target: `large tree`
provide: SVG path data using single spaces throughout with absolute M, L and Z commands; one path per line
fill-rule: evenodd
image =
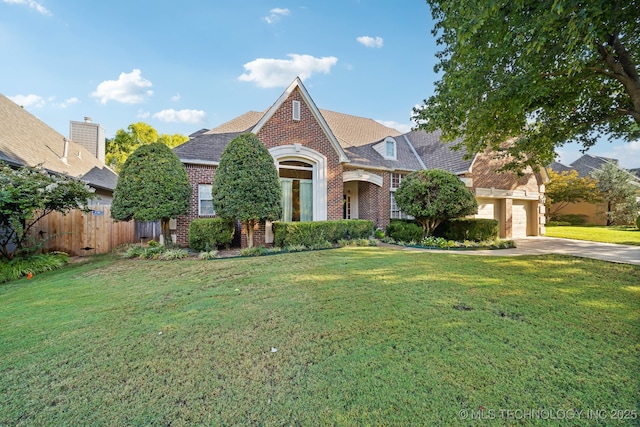
M 144 122 L 138 122 L 129 125 L 126 130 L 122 129 L 118 130 L 114 138 L 106 140 L 106 164 L 118 172 L 120 171 L 127 158 L 140 146 L 156 142 L 160 142 L 172 149 L 173 148 L 187 141 L 189 137 L 179 134 L 158 134 L 156 129 Z
M 637 194 L 640 189 L 640 184 L 631 173 L 621 168 L 612 162 L 606 162 L 600 169 L 592 171 L 591 175 L 597 182 L 598 187 L 606 204 L 606 213 L 607 225 L 622 224 L 632 224 L 635 220 L 640 210 L 640 206 L 637 200 Z
M 477 202 L 473 194 L 457 176 L 450 172 L 438 169 L 431 169 L 412 172 L 403 179 L 394 195 L 395 201 L 402 211 L 414 217 L 418 223 L 422 226 L 426 236 L 430 236 L 440 223 L 448 219 L 458 218 L 477 213 L 478 207 Z
M 90 201 L 94 196 L 94 190 L 81 181 L 77 179 L 62 175 L 51 174 L 39 168 L 22 167 L 17 169 L 13 169 L 4 163 L 0 161 L 0 258 L 11 259 L 17 254 L 25 252 L 29 242 L 30 230 L 41 219 L 50 213 L 55 211 L 65 213 L 73 209 L 86 209 Z
M 600 200 L 600 191 L 597 185 L 597 181 L 589 176 L 580 177 L 576 170 L 557 172 L 549 170 L 549 181 L 546 185 L 545 191 L 546 201 L 549 216 L 552 217 L 569 204 L 583 201 L 584 202 L 593 203 Z
M 185 167 L 174 153 L 165 145 L 157 142 L 138 147 L 127 159 L 124 164 L 115 189 L 111 210 L 111 216 L 115 219 L 121 221 L 137 220 L 142 221 L 161 221 L 161 229 L 166 242 L 169 237 L 169 220 L 187 212 L 190 206 L 191 186 Z
M 253 247 L 253 233 L 255 225 L 264 221 L 280 219 L 282 214 L 281 201 L 281 190 L 278 172 L 273 159 L 264 145 L 254 134 L 248 133 L 237 136 L 229 143 L 222 154 L 215 176 L 213 184 L 213 205 L 217 216 L 241 220 L 247 232 L 247 246 Z
M 579 142 L 586 150 L 604 135 L 614 138 L 632 139 L 640 135 L 640 83 L 638 65 L 640 50 L 640 1 L 510 0 L 482 1 L 452 0 L 428 0 L 435 23 L 433 33 L 443 50 L 437 54 L 439 61 L 435 68 L 441 75 L 433 95 L 414 111 L 419 128 L 431 131 L 440 129 L 445 141 L 458 140 L 458 146 L 465 146 L 469 153 L 482 152 L 488 147 L 505 155 L 508 160 L 506 168 L 519 171 L 526 165 L 537 166 L 550 164 L 555 157 L 555 149 L 569 141 Z

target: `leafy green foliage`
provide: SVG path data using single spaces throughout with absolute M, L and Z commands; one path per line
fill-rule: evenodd
M 546 205 L 550 216 L 552 217 L 569 204 L 582 201 L 590 203 L 594 203 L 600 201 L 600 192 L 595 179 L 587 176 L 583 177 L 579 177 L 576 170 L 557 172 L 550 170 L 549 175 L 550 180 L 546 185 L 545 193 L 546 199 Z
M 450 240 L 461 242 L 466 241 L 472 241 L 476 242 L 485 241 L 492 241 L 497 239 L 499 234 L 499 224 L 498 220 L 492 219 L 456 219 L 444 221 L 436 231 L 434 235 Z
M 373 222 L 368 220 L 336 220 L 332 221 L 294 222 L 277 222 L 273 224 L 274 240 L 275 245 L 279 247 L 302 245 L 309 247 L 315 247 L 324 245 L 327 241 L 330 245 L 336 243 L 342 239 L 348 240 L 353 239 L 365 239 L 372 235 L 374 227 Z
M 174 218 L 188 211 L 191 194 L 191 186 L 184 166 L 175 154 L 166 146 L 159 142 L 140 146 L 125 162 L 116 187 L 112 204 L 111 215 L 114 219 L 121 221 L 137 220 L 142 221 L 152 221 L 161 220 L 161 226 L 166 240 L 168 236 L 168 223 L 170 218 Z
M 128 125 L 127 130 L 119 129 L 113 139 L 107 139 L 106 144 L 106 150 L 105 163 L 119 173 L 126 160 L 139 146 L 156 142 L 160 142 L 170 148 L 173 148 L 189 140 L 187 136 L 176 134 L 172 135 L 164 134 L 158 135 L 157 131 L 149 125 L 143 122 L 139 122 Z
M 614 162 L 606 162 L 600 169 L 592 171 L 591 176 L 597 181 L 597 185 L 607 206 L 606 216 L 607 218 L 607 225 L 622 224 L 632 224 L 640 210 L 640 205 L 636 200 L 636 194 L 640 188 L 640 183 L 627 171 L 619 167 Z
M 55 211 L 65 213 L 73 209 L 86 209 L 89 202 L 94 196 L 94 190 L 81 181 L 67 176 L 50 174 L 41 169 L 25 167 L 14 169 L 0 161 L 0 258 L 11 259 L 17 254 L 28 250 L 27 245 L 31 228 L 41 219 L 50 213 Z
M 26 258 L 16 257 L 9 261 L 0 261 L 0 283 L 18 279 L 25 276 L 33 275 L 60 268 L 67 264 L 70 259 L 67 253 L 60 252 L 56 252 L 49 254 L 34 255 Z
M 273 158 L 259 139 L 251 133 L 246 133 L 235 138 L 228 144 L 223 153 L 213 181 L 213 205 L 217 215 L 221 217 L 241 220 L 247 232 L 247 240 L 249 247 L 253 247 L 253 232 L 255 224 L 269 220 L 276 220 L 280 218 L 282 212 L 281 205 L 281 190 L 278 172 L 275 166 Z
M 188 232 L 189 247 L 195 251 L 209 251 L 221 246 L 229 246 L 233 239 L 235 228 L 233 219 L 223 218 L 207 218 L 205 219 L 197 219 L 190 222 Z
M 394 219 L 390 221 L 390 223 L 386 230 L 387 235 L 394 240 L 403 242 L 420 241 L 424 235 L 424 229 L 413 221 Z
M 639 214 L 636 218 L 635 223 L 637 228 L 640 229 L 640 216 Z
M 587 216 L 580 214 L 566 214 L 564 215 L 555 215 L 551 217 L 551 220 L 556 222 L 563 223 L 561 224 L 555 224 L 558 225 L 562 225 L 581 226 L 586 224 L 587 220 Z
M 544 166 L 554 161 L 556 148 L 568 141 L 576 141 L 585 148 L 592 146 L 600 135 L 630 139 L 640 135 L 640 83 L 638 69 L 640 49 L 640 5 L 637 0 L 623 2 L 556 0 L 515 1 L 507 0 L 469 2 L 465 0 L 427 0 L 436 23 L 432 32 L 443 49 L 437 55 L 439 62 L 435 69 L 443 77 L 436 83 L 435 94 L 414 110 L 420 128 L 430 131 L 442 130 L 442 140 L 457 141 L 471 153 L 483 152 L 487 147 L 505 155 L 508 160 L 506 168 L 519 171 L 525 166 Z M 513 138 L 518 138 L 509 146 L 504 144 Z
M 457 176 L 450 172 L 438 169 L 414 171 L 404 179 L 395 193 L 395 201 L 402 211 L 414 217 L 422 227 L 426 236 L 430 236 L 435 228 L 444 220 L 475 214 L 478 208 L 477 202 L 473 194 Z

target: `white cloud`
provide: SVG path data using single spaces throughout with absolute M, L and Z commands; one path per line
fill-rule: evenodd
M 181 97 L 180 93 L 177 93 L 177 94 L 171 97 L 171 100 L 175 102 L 179 101 L 181 98 Z
M 142 110 L 144 109 L 139 109 L 138 111 L 137 118 L 145 119 L 149 117 L 150 116 L 150 112 L 148 111 Z
M 285 87 L 297 76 L 304 80 L 310 77 L 314 73 L 321 73 L 328 74 L 330 70 L 339 60 L 335 57 L 328 57 L 316 58 L 310 55 L 288 54 L 289 60 L 260 58 L 244 64 L 246 72 L 237 78 L 242 81 L 255 82 L 257 86 L 262 88 Z
M 128 104 L 133 104 L 142 103 L 145 99 L 153 94 L 153 91 L 148 89 L 152 87 L 152 83 L 142 77 L 140 69 L 135 69 L 130 73 L 121 73 L 118 80 L 106 80 L 99 84 L 96 90 L 90 96 L 100 98 L 100 103 L 105 104 L 110 100 Z
M 288 16 L 290 13 L 289 9 L 285 8 L 275 8 L 270 10 L 270 15 L 263 18 L 269 24 L 279 21 L 282 16 Z
M 33 94 L 27 95 L 17 95 L 7 97 L 15 103 L 26 108 L 32 107 L 37 108 L 42 108 L 45 104 L 45 100 L 41 97 L 37 95 Z
M 634 141 L 628 142 L 617 143 L 601 154 L 590 153 L 590 154 L 617 159 L 618 159 L 621 167 L 626 168 L 640 168 L 640 139 Z
M 410 124 L 405 124 L 393 121 L 389 121 L 377 120 L 375 121 L 387 127 L 389 127 L 397 130 L 403 133 L 407 133 L 411 131 L 412 125 Z
M 56 97 L 53 97 L 49 99 L 53 104 L 54 107 L 64 109 L 72 105 L 80 103 L 80 100 L 76 97 L 72 97 L 65 100 L 59 103 L 57 103 L 53 102 L 55 98 Z
M 31 8 L 44 15 L 51 15 L 51 12 L 48 10 L 38 2 L 34 0 L 2 0 L 4 3 L 25 5 Z
M 166 109 L 168 110 L 163 110 L 157 113 L 153 114 L 153 118 L 166 122 L 190 123 L 193 124 L 203 122 L 206 117 L 206 112 L 199 110 L 190 110 L 186 109 L 177 111 L 173 109 Z
M 382 37 L 375 37 L 365 36 L 361 36 L 356 39 L 358 42 L 367 47 L 374 48 L 379 48 L 383 47 L 383 45 L 384 41 Z

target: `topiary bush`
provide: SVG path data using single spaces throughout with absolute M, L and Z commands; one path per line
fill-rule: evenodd
M 232 242 L 235 230 L 234 221 L 231 219 L 219 218 L 194 219 L 189 225 L 188 234 L 189 246 L 192 250 L 201 252 L 215 249 L 222 246 L 229 246 Z
M 335 244 L 340 240 L 359 239 L 367 238 L 372 235 L 374 228 L 373 222 L 368 220 L 337 220 L 335 221 L 293 222 L 277 222 L 273 223 L 274 241 L 275 246 L 282 247 L 302 245 L 308 247 L 327 247 L 326 243 Z
M 483 241 L 488 241 L 497 239 L 499 234 L 499 224 L 498 220 L 492 219 L 454 219 L 445 221 L 434 231 L 434 236 L 438 237 L 442 237 L 447 240 L 457 241 L 461 242 L 466 240 L 478 242 Z
M 386 234 L 392 239 L 396 241 L 407 242 L 413 241 L 418 242 L 422 240 L 424 236 L 424 231 L 422 227 L 414 222 L 409 220 L 401 220 L 393 219 L 390 223 L 386 230 Z

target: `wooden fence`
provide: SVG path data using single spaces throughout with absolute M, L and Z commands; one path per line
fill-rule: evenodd
M 45 240 L 44 250 L 48 251 L 59 250 L 67 253 L 72 256 L 83 256 L 108 253 L 122 244 L 135 242 L 135 221 L 123 222 L 115 222 L 110 215 L 110 206 L 95 206 L 93 211 L 85 213 L 80 210 L 75 210 L 63 215 L 57 212 L 50 213 L 38 222 L 32 229 L 32 237 Z

